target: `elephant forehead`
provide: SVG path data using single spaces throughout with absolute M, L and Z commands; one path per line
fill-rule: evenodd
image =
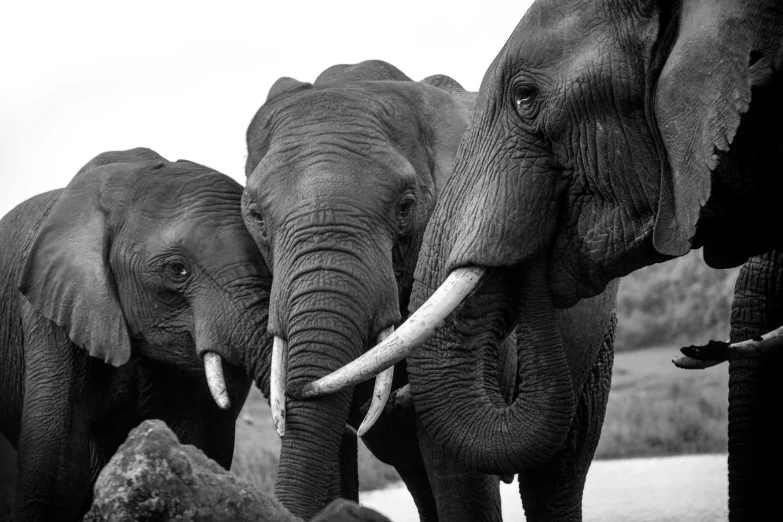
M 235 209 L 230 219 L 225 219 L 219 211 L 208 213 L 180 216 L 160 222 L 153 228 L 144 230 L 146 233 L 135 239 L 143 244 L 143 249 L 152 254 L 174 248 L 197 259 L 215 258 L 227 262 L 232 259 L 238 262 L 258 257 L 258 253 L 252 238 L 245 228 L 238 210 Z
M 238 212 L 241 198 L 242 188 L 238 183 L 224 175 L 202 167 L 198 170 L 179 167 L 152 172 L 138 179 L 134 187 L 133 210 L 152 219 L 172 219 L 185 214 L 194 216 L 208 213 L 213 210 L 219 211 Z
M 240 239 L 252 242 L 244 228 L 241 213 L 241 186 L 226 176 L 214 171 L 196 171 L 184 169 L 174 169 L 140 180 L 135 189 L 137 193 L 127 212 L 122 215 L 121 230 L 134 242 L 148 243 L 152 246 L 160 244 L 181 246 L 195 252 L 207 248 L 228 248 Z
M 395 88 L 388 84 L 397 82 L 364 82 L 354 85 L 311 89 L 292 95 L 261 109 L 262 118 L 267 120 L 266 125 L 271 139 L 279 143 L 290 139 L 295 144 L 331 136 L 344 142 L 371 145 L 374 139 L 397 140 L 401 135 L 408 136 L 417 134 L 420 128 L 416 112 L 418 106 L 405 89 Z
M 635 9 L 619 1 L 610 2 L 593 0 L 585 1 L 539 0 L 532 5 L 520 22 L 506 46 L 507 52 L 524 59 L 531 67 L 561 65 L 561 60 L 569 60 L 584 49 L 596 49 L 596 43 L 612 38 L 613 19 L 621 17 L 619 13 Z
M 342 147 L 325 144 L 321 147 L 315 147 L 287 160 L 276 158 L 273 150 L 264 158 L 248 181 L 247 189 L 253 192 L 263 207 L 276 213 L 289 214 L 299 205 L 317 206 L 343 200 L 355 208 L 366 208 L 373 211 L 383 210 L 396 201 L 396 197 L 404 187 L 415 184 L 416 174 L 415 169 L 403 155 L 390 146 L 374 148 L 372 152 L 360 153 L 348 152 Z

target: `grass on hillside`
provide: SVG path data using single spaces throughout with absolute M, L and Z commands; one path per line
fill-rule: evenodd
M 728 336 L 734 287 L 740 268 L 718 270 L 708 267 L 704 261 L 701 250 L 694 250 L 685 256 L 643 268 L 623 277 L 619 286 L 617 302 L 619 328 L 615 341 L 615 352 L 673 344 L 703 344 L 712 339 L 723 339 Z
M 705 370 L 682 370 L 675 367 L 670 360 L 680 353 L 674 348 L 665 348 L 616 353 L 610 396 L 601 438 L 595 454 L 596 458 L 622 458 L 700 453 L 727 453 L 728 368 L 726 364 Z

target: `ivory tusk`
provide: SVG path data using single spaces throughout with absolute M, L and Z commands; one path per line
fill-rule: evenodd
M 394 366 L 391 366 L 378 375 L 375 379 L 374 389 L 370 406 L 364 419 L 357 432 L 358 436 L 363 436 L 374 424 L 382 413 L 390 395 L 394 372 Z M 377 342 L 380 343 L 393 333 L 395 327 L 391 326 L 381 332 L 378 336 Z
M 212 396 L 218 406 L 222 409 L 228 409 L 231 405 L 228 393 L 226 387 L 223 374 L 222 361 L 221 356 L 213 352 L 205 352 L 203 359 L 208 386 Z
M 443 325 L 446 319 L 471 293 L 478 285 L 482 277 L 486 272 L 485 268 L 472 267 L 455 269 L 444 282 L 420 308 L 409 317 L 407 321 L 383 342 L 342 368 L 312 383 L 305 384 L 301 392 L 302 397 L 310 397 L 332 393 L 346 387 L 358 384 L 401 361 L 419 345 L 431 338 Z
M 410 388 L 410 384 L 406 384 L 406 385 L 399 389 L 394 391 L 390 398 L 390 402 L 392 407 L 408 407 L 412 406 L 413 402 L 411 393 Z
M 282 438 L 285 434 L 285 426 L 286 404 L 285 389 L 287 381 L 288 349 L 287 342 L 275 335 L 273 343 L 271 366 L 270 387 L 270 402 L 273 420 L 277 433 Z

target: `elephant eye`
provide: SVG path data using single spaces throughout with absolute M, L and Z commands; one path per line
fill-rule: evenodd
M 250 216 L 252 219 L 254 224 L 257 228 L 264 240 L 268 239 L 267 238 L 267 231 L 264 219 L 262 214 L 256 204 L 251 204 L 249 211 Z
M 400 232 L 404 232 L 410 224 L 412 218 L 416 200 L 414 194 L 405 194 L 402 198 L 399 204 L 397 217 L 398 223 L 398 228 Z
M 530 117 L 529 113 L 537 95 L 537 91 L 534 87 L 527 85 L 518 85 L 513 92 L 513 99 L 517 112 L 524 117 Z
M 177 282 L 182 282 L 186 280 L 190 275 L 190 271 L 185 263 L 181 261 L 171 261 L 165 264 L 165 270 L 168 276 L 173 280 Z

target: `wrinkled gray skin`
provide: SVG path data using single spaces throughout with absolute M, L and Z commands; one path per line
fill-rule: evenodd
M 735 266 L 782 243 L 778 201 L 783 177 L 778 174 L 783 163 L 783 99 L 781 89 L 783 15 L 779 1 L 539 0 L 530 8 L 485 75 L 470 129 L 464 138 L 452 176 L 433 213 L 420 254 L 410 308 L 417 309 L 455 268 L 469 265 L 495 268 L 461 312 L 461 318 L 407 360 L 418 414 L 424 426 L 450 454 L 467 454 L 477 468 L 490 472 L 512 471 L 538 464 L 556 452 L 568 435 L 577 406 L 567 389 L 568 359 L 552 318 L 554 308 L 565 308 L 602 291 L 612 279 L 703 245 L 707 263 L 715 267 Z M 498 392 L 477 379 L 467 384 L 462 377 L 445 382 L 443 374 L 456 359 L 471 367 L 480 352 L 496 343 L 527 308 L 535 312 L 522 318 L 535 337 L 530 356 L 538 359 L 536 378 L 548 385 L 520 391 L 516 402 L 506 409 L 497 399 Z M 731 480 L 772 481 L 780 491 L 783 478 L 758 471 L 755 477 L 738 479 L 732 447 Z M 500 304 L 494 318 L 479 303 L 490 295 Z M 732 520 L 743 516 L 732 501 Z
M 246 222 L 274 274 L 270 311 L 270 331 L 290 342 L 289 390 L 340 367 L 373 346 L 378 333 L 390 325 L 398 325 L 406 315 L 413 273 L 426 223 L 448 176 L 476 97 L 445 76 L 434 76 L 416 83 L 388 63 L 373 61 L 329 67 L 312 85 L 287 78 L 279 79 L 248 129 L 247 185 L 242 207 Z M 356 427 L 362 419 L 372 388 L 372 381 L 334 395 L 304 402 L 288 396 L 286 427 L 276 488 L 277 497 L 294 513 L 307 519 L 345 490 L 346 472 L 335 473 L 345 461 L 343 429 L 346 422 Z M 422 520 L 500 520 L 497 478 L 475 471 L 443 454 L 427 435 L 419 432 L 413 410 L 384 415 L 363 439 L 376 456 L 397 468 L 412 493 Z M 600 432 L 611 372 L 615 287 L 586 307 L 559 317 L 563 334 L 570 342 L 576 388 L 582 400 L 583 412 L 560 459 L 530 475 L 529 502 L 544 505 L 565 496 L 581 498 L 582 483 Z M 511 378 L 505 387 L 513 390 L 517 364 L 516 344 L 512 340 L 492 356 L 488 366 Z M 395 388 L 407 382 L 404 362 L 395 368 Z M 457 370 L 465 378 L 484 367 L 477 364 Z M 521 354 L 520 366 L 527 366 L 527 355 Z M 520 346 L 528 340 L 520 333 Z
M 96 475 L 135 425 L 145 419 L 162 419 L 184 443 L 194 444 L 227 469 L 233 454 L 235 420 L 252 383 L 250 376 L 268 374 L 267 310 L 271 278 L 240 216 L 241 187 L 225 175 L 188 161 L 169 162 L 148 148 L 100 154 L 85 166 L 65 189 L 44 193 L 19 205 L 0 221 L 0 304 L 0 430 L 18 450 L 17 519 L 27 521 L 78 520 L 88 507 Z M 207 350 L 221 355 L 231 408 L 221 411 L 209 394 L 201 358 Z

